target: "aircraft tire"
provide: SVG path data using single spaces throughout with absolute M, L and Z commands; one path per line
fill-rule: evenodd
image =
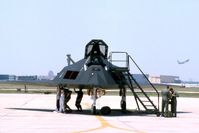
M 102 115 L 109 115 L 111 112 L 111 108 L 107 106 L 103 106 L 105 107 L 102 107 L 100 111 Z
M 93 106 L 92 111 L 92 112 L 95 116 L 96 112 L 96 106 Z

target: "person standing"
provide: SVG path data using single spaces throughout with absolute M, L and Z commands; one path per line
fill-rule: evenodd
M 64 89 L 62 86 L 60 89 L 60 93 L 59 106 L 59 112 L 64 113 L 65 111 L 65 107 L 64 103 L 65 99 Z
M 60 109 L 60 102 L 61 92 L 61 88 L 60 90 L 61 86 L 58 86 L 57 88 L 56 101 L 56 111 L 58 112 Z
M 170 88 L 171 98 L 171 109 L 172 117 L 177 117 L 177 97 L 179 97 L 179 94 L 172 88 Z
M 65 87 L 61 87 L 60 89 L 61 91 L 60 98 L 59 102 L 60 100 L 59 111 L 59 112 L 64 113 L 68 112 L 72 112 L 72 111 L 68 105 L 67 104 L 71 97 L 72 91 L 69 90 L 64 88 Z
M 82 88 L 79 88 L 78 92 L 74 87 L 74 91 L 78 94 L 77 95 L 75 106 L 76 106 L 78 111 L 82 111 L 81 102 L 83 97 L 83 93 Z
M 166 116 L 167 118 L 168 114 L 168 107 L 170 94 L 169 90 L 169 86 L 168 85 L 166 89 L 161 91 L 162 99 L 162 109 L 161 107 L 162 111 L 161 109 L 162 116 Z
M 64 99 L 65 112 L 72 112 L 72 110 L 67 104 L 71 98 L 72 91 L 71 91 L 68 89 L 64 89 L 65 98 L 64 96 L 65 101 Z

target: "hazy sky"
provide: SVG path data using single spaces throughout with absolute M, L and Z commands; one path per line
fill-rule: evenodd
M 157 75 L 159 74 L 180 76 L 181 79 L 186 80 L 199 81 L 199 62 L 198 58 L 199 44 L 199 0 L 0 0 L 0 74 L 31 75 L 46 75 L 50 69 L 55 73 L 59 72 L 67 63 L 66 58 L 66 54 L 71 54 L 73 59 L 76 61 L 83 58 L 85 46 L 92 38 L 102 39 L 109 45 L 109 51 L 126 51 L 133 57 L 145 73 Z M 185 60 L 190 58 L 190 62 L 183 65 L 177 64 L 177 60 Z

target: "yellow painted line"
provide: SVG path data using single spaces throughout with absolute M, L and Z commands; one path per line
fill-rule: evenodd
M 117 127 L 112 125 L 107 122 L 104 118 L 100 116 L 96 116 L 96 117 L 99 121 L 101 124 L 101 126 L 96 128 L 86 130 L 82 131 L 72 132 L 74 133 L 78 133 L 89 132 L 99 130 L 106 128 L 113 128 L 119 130 L 131 132 L 141 133 L 145 133 L 137 130 L 133 130 Z M 88 107 L 89 107 L 89 104 L 88 103 L 84 104 Z

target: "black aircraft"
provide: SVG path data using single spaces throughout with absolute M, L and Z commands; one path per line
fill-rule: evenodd
M 121 110 L 124 111 L 126 110 L 126 89 L 129 88 L 134 96 L 139 111 L 141 105 L 147 112 L 151 112 L 159 115 L 159 102 L 157 107 L 144 90 L 135 79 L 129 71 L 129 59 L 131 59 L 142 73 L 146 77 L 139 67 L 137 65 L 133 59 L 125 52 L 120 52 L 127 55 L 126 63 L 127 65 L 123 67 L 118 67 L 120 66 L 113 65 L 113 61 L 111 57 L 110 57 L 113 53 L 113 51 L 109 57 L 108 54 L 108 47 L 106 43 L 102 40 L 92 40 L 85 46 L 85 53 L 84 58 L 76 62 L 73 61 L 73 63 L 63 68 L 52 81 L 44 83 L 51 86 L 57 86 L 57 87 L 61 86 L 65 88 L 80 88 L 84 90 L 86 89 L 92 97 L 93 103 L 91 109 L 93 114 L 96 114 L 96 102 L 99 94 L 104 95 L 106 90 L 113 89 L 118 91 L 121 98 Z M 147 78 L 146 79 L 154 89 L 159 99 L 159 93 Z M 61 94 L 59 88 L 57 94 Z M 135 88 L 139 89 L 138 94 Z M 143 96 L 146 100 L 141 100 Z M 35 83 L 40 84 L 36 80 Z M 140 93 L 144 94 L 140 97 Z
M 85 89 L 89 90 L 89 94 L 91 95 L 93 99 L 92 110 L 93 114 L 96 114 L 96 101 L 98 97 L 97 95 L 104 90 L 112 89 L 116 89 L 119 90 L 119 93 L 122 98 L 121 99 L 121 108 L 124 112 L 126 109 L 126 88 L 130 88 L 135 98 L 138 108 L 139 110 L 139 106 L 142 105 L 146 111 L 153 112 L 157 114 L 159 113 L 158 109 L 147 95 L 142 88 L 129 71 L 129 60 L 130 56 L 125 52 L 120 52 L 127 54 L 126 64 L 128 65 L 121 67 L 114 65 L 113 66 L 113 61 L 111 57 L 110 57 L 113 53 L 113 51 L 109 57 L 108 56 L 108 47 L 106 43 L 102 40 L 92 40 L 86 45 L 85 49 L 85 53 L 84 58 L 75 63 L 73 60 L 73 64 L 70 65 L 63 68 L 59 74 L 58 72 L 58 74 L 53 81 L 54 82 L 58 85 L 61 85 L 68 88 L 78 88 Z M 144 96 L 149 105 L 153 107 L 150 110 L 147 106 L 141 99 L 134 89 L 135 88 L 139 88 L 141 92 Z M 155 90 L 157 95 L 159 96 L 158 92 L 157 91 L 154 86 L 150 83 L 150 84 Z M 138 68 L 143 74 L 145 76 L 144 74 L 131 57 L 132 60 Z

